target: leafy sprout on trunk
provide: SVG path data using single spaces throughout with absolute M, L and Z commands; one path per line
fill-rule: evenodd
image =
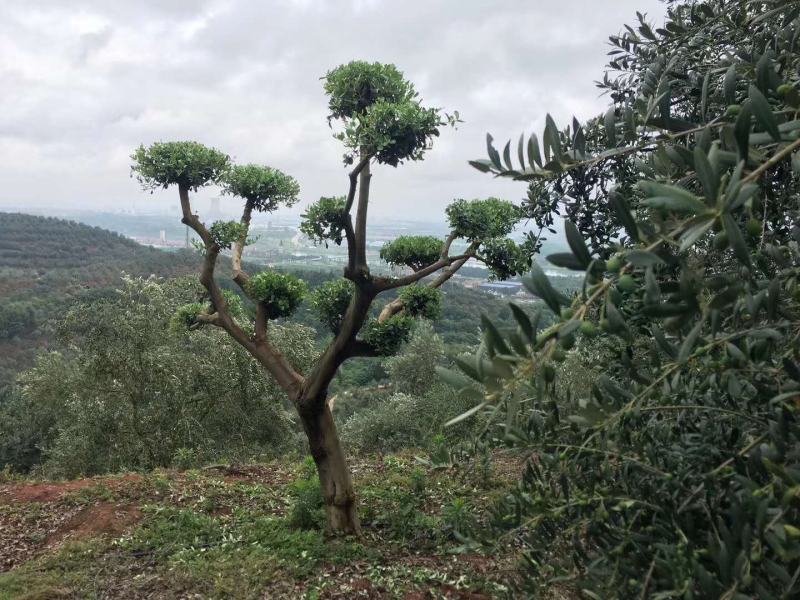
M 346 311 L 354 295 L 354 286 L 352 282 L 346 279 L 342 278 L 326 282 L 315 289 L 311 296 L 311 308 L 317 318 L 335 334 L 339 331 Z

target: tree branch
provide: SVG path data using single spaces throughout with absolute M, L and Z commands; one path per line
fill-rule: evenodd
M 305 387 L 303 395 L 309 403 L 303 410 L 315 410 L 320 404 L 324 403 L 328 387 L 341 364 L 350 357 L 360 355 L 356 352 L 364 351 L 356 338 L 363 325 L 376 293 L 374 287 L 362 283 L 356 286 L 355 292 L 342 321 L 339 331 L 318 360 L 313 370 L 306 379 Z
M 242 290 L 247 294 L 246 286 L 249 276 L 242 269 L 242 256 L 249 232 L 249 228 L 251 221 L 253 207 L 253 203 L 247 199 L 241 219 L 241 224 L 245 226 L 245 229 L 233 247 L 232 262 L 233 279 Z
M 263 303 L 259 302 L 256 306 L 256 311 L 254 329 L 255 331 L 254 338 L 257 343 L 265 343 L 267 340 L 267 321 L 266 312 L 264 308 Z
M 358 185 L 358 176 L 369 163 L 371 159 L 371 155 L 365 155 L 349 174 L 350 185 L 344 210 L 345 214 L 345 234 L 348 246 L 348 271 L 355 272 L 356 266 L 356 239 L 355 232 L 353 228 L 352 219 L 350 214 Z
M 366 236 L 369 193 L 371 175 L 369 161 L 368 159 L 369 155 L 364 155 L 361 162 L 365 162 L 359 174 L 358 204 L 356 216 L 355 235 L 355 252 L 354 269 L 350 275 L 362 279 L 369 273 L 366 257 Z
M 468 249 L 466 253 L 457 256 L 440 258 L 439 260 L 426 267 L 406 276 L 397 278 L 375 278 L 375 285 L 379 292 L 406 286 L 414 283 L 438 271 L 443 268 L 452 266 L 459 263 L 457 267 L 448 275 L 447 280 L 465 263 L 471 258 L 475 257 L 475 250 L 478 244 L 473 244 Z
M 443 270 L 438 277 L 426 286 L 433 288 L 438 288 L 451 278 L 473 255 L 464 255 L 459 257 L 453 257 L 453 261 L 451 265 Z M 384 307 L 378 317 L 378 322 L 383 323 L 391 317 L 403 310 L 405 304 L 401 298 L 396 298 Z
M 236 322 L 231 315 L 222 292 L 214 278 L 214 272 L 220 248 L 213 240 L 210 233 L 197 216 L 192 213 L 187 186 L 179 185 L 179 192 L 183 215 L 182 222 L 192 228 L 205 243 L 205 255 L 200 277 L 200 282 L 208 292 L 216 314 L 217 325 L 224 329 L 257 360 L 274 378 L 293 400 L 297 398 L 303 384 L 303 377 L 297 373 L 285 357 L 266 340 L 252 339 Z

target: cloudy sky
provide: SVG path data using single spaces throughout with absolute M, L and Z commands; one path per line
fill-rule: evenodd
M 446 131 L 424 162 L 375 169 L 372 215 L 437 220 L 451 198 L 495 195 L 517 200 L 525 190 L 520 184 L 496 181 L 469 168 L 467 159 L 484 157 L 484 135 L 488 131 L 501 140 L 543 127 L 545 113 L 552 113 L 560 125 L 573 114 L 585 119 L 599 112 L 606 103 L 592 83 L 602 75 L 608 34 L 617 33 L 640 10 L 659 22 L 664 9 L 658 0 L 121 0 L 1 0 L 0 5 L 0 207 L 37 207 L 155 210 L 176 204 L 172 191 L 146 195 L 129 176 L 129 156 L 134 146 L 159 140 L 193 139 L 222 149 L 241 162 L 258 162 L 280 168 L 299 179 L 303 199 L 298 209 L 322 195 L 343 195 L 347 184 L 339 147 L 326 123 L 326 102 L 320 79 L 331 67 L 355 59 L 395 63 L 416 85 L 427 104 L 459 111 L 465 122 L 455 131 Z

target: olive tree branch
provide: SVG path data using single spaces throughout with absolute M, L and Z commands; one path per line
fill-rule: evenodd
M 196 215 L 192 213 L 187 186 L 178 185 L 183 216 L 182 221 L 199 235 L 205 246 L 205 254 L 200 276 L 200 282 L 208 292 L 216 315 L 214 324 L 223 328 L 241 345 L 256 358 L 275 379 L 278 384 L 292 397 L 296 397 L 304 378 L 297 373 L 282 353 L 272 346 L 266 338 L 260 339 L 258 335 L 259 322 L 258 313 L 260 305 L 257 304 L 257 315 L 256 322 L 257 334 L 252 339 L 236 322 L 231 314 L 227 303 L 214 277 L 216 262 L 221 249 L 214 241 L 209 231 Z M 266 320 L 264 316 L 263 331 L 266 335 Z

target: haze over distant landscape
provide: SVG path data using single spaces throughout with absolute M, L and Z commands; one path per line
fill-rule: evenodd
M 374 184 L 373 216 L 379 219 L 400 217 L 442 221 L 443 209 L 452 198 L 506 194 L 513 201 L 521 195 L 521 186 L 479 175 L 465 161 L 485 156 L 484 135 L 488 130 L 501 141 L 525 131 L 541 131 L 548 110 L 561 124 L 574 114 L 583 119 L 601 111 L 606 104 L 592 84 L 603 72 L 607 37 L 639 10 L 659 19 L 663 9 L 657 0 L 533 2 L 406 1 L 399 13 L 396 2 L 357 0 L 351 2 L 216 0 L 188 3 L 177 0 L 118 3 L 89 0 L 71 2 L 10 0 L 0 4 L 0 182 L 0 210 L 83 209 L 114 211 L 160 212 L 173 206 L 172 196 L 144 194 L 128 175 L 132 148 L 154 140 L 194 139 L 231 153 L 237 161 L 267 163 L 294 175 L 301 184 L 301 202 L 292 210 L 297 213 L 320 196 L 345 193 L 340 149 L 325 121 L 326 101 L 319 78 L 336 65 L 357 58 L 396 63 L 417 86 L 427 103 L 459 111 L 465 122 L 455 131 L 445 131 L 425 161 L 396 170 L 384 166 Z

